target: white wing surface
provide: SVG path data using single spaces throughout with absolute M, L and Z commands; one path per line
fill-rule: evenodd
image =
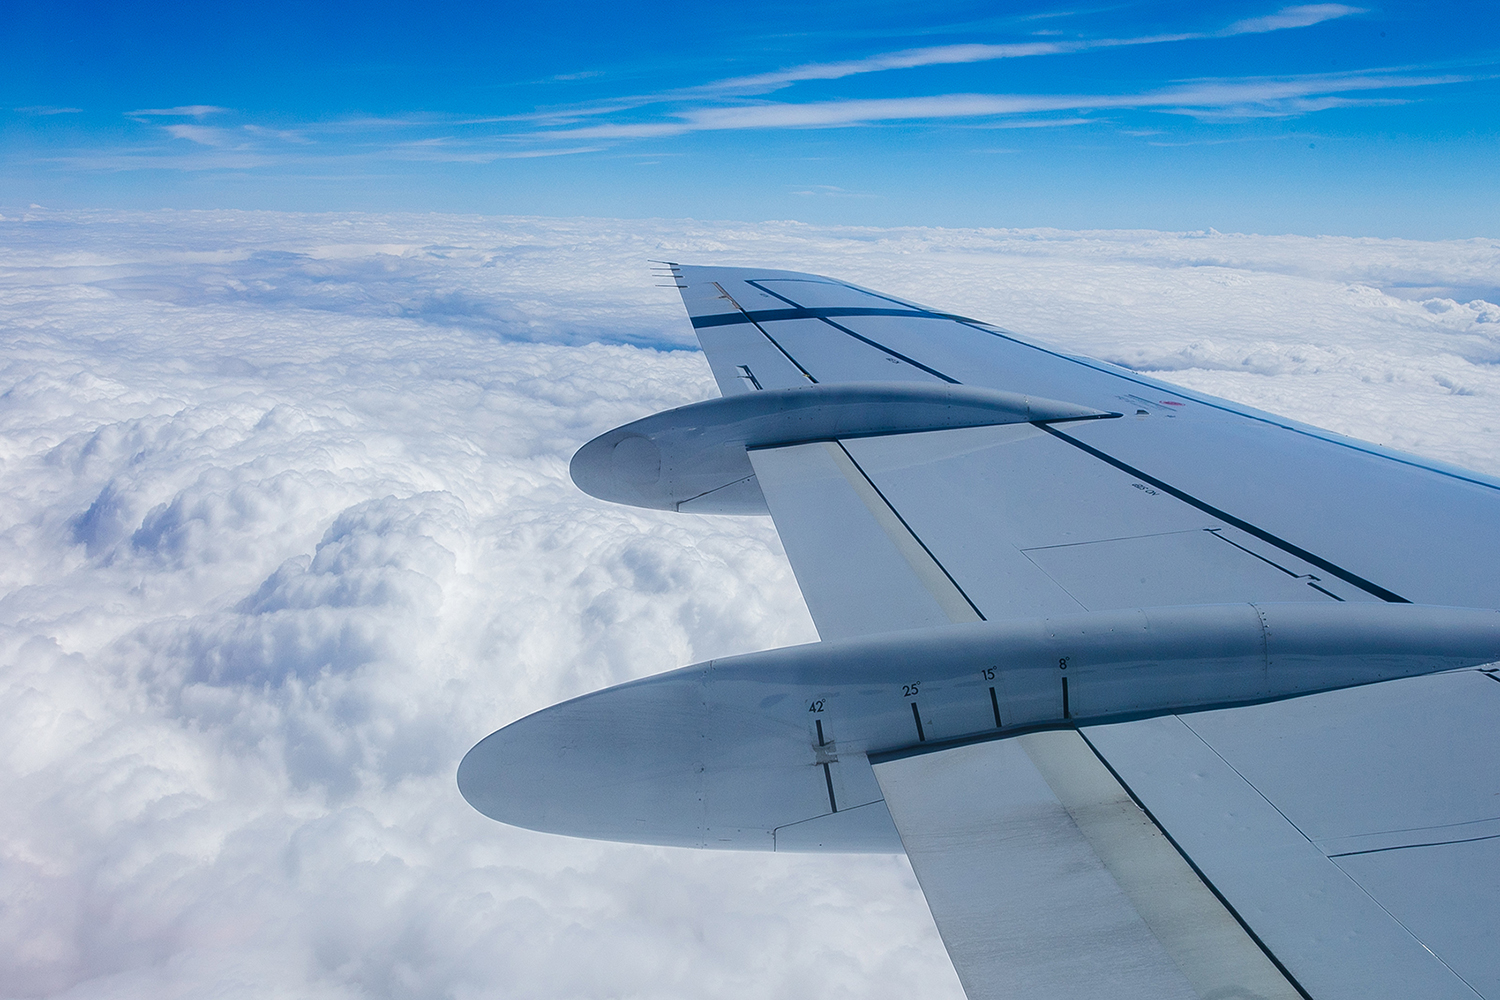
M 1500 494 L 1495 483 L 1035 345 L 1000 329 L 814 275 L 681 266 L 684 300 L 724 394 L 815 383 L 906 379 L 986 386 L 1123 414 L 1117 419 L 1050 425 L 1029 423 L 811 443 L 751 453 L 751 463 L 821 634 L 828 638 L 983 619 L 1027 618 L 1101 609 L 1257 601 L 1386 601 L 1493 608 L 1500 605 Z M 879 762 L 874 770 L 969 996 L 1295 996 L 1271 955 L 1297 987 L 1315 997 L 1500 997 L 1500 683 L 1479 671 L 1422 678 L 1256 706 L 1022 736 Z
M 969 997 L 1500 997 L 1500 678 L 1486 666 L 1500 659 L 1500 483 L 1171 386 L 1112 365 L 1063 354 L 986 324 L 812 274 L 670 266 L 724 398 L 648 417 L 599 437 L 574 456 L 573 479 L 591 494 L 620 502 L 697 512 L 771 514 L 823 642 L 705 663 L 556 706 L 492 734 L 465 757 L 459 787 L 488 816 L 533 828 L 612 839 L 771 850 L 885 850 L 904 845 Z

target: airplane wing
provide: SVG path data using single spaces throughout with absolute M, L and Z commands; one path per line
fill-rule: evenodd
M 466 756 L 458 782 L 476 809 L 509 823 L 603 839 L 771 850 L 906 850 L 968 997 L 1498 997 L 1500 985 L 1500 676 L 1486 666 L 1500 659 L 1500 484 L 1032 343 L 1000 328 L 813 274 L 670 266 L 724 398 L 645 418 L 590 441 L 573 459 L 574 482 L 603 499 L 690 512 L 771 514 L 823 642 L 704 663 L 558 705 L 494 733 Z

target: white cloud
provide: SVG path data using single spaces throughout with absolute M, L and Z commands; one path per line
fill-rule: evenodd
M 766 857 L 591 844 L 508 829 L 478 816 L 457 795 L 453 772 L 467 746 L 505 722 L 564 697 L 696 659 L 812 638 L 811 626 L 768 522 L 669 515 L 607 506 L 579 494 L 565 478 L 571 450 L 602 428 L 715 392 L 692 338 L 673 289 L 654 287 L 649 257 L 813 268 L 970 314 L 1364 437 L 1497 472 L 1500 375 L 1493 241 L 1421 242 L 1168 234 L 834 229 L 797 225 L 205 213 L 37 213 L 0 224 L 0 724 L 1 983 L 7 996 L 858 996 L 960 995 L 909 871 L 900 858 Z
M 1220 33 L 1226 36 L 1268 32 L 1305 27 L 1359 13 L 1364 13 L 1363 9 L 1340 4 L 1311 4 L 1286 7 L 1273 14 L 1256 18 L 1244 19 L 1233 23 Z
M 142 109 L 126 112 L 127 117 L 185 117 L 202 118 L 209 115 L 227 113 L 229 109 L 211 105 L 186 105 L 168 108 L 148 109 Z
M 674 113 L 675 121 L 600 124 L 536 133 L 535 138 L 622 139 L 676 135 L 690 132 L 774 128 L 829 128 L 897 121 L 939 121 L 958 118 L 980 119 L 1068 111 L 1147 109 L 1221 119 L 1297 115 L 1356 102 L 1339 95 L 1377 91 L 1395 91 L 1465 82 L 1474 78 L 1455 75 L 1417 75 L 1389 72 L 1370 72 L 1267 78 L 1215 79 L 1192 81 L 1144 92 L 1109 94 L 944 94 L 907 97 L 796 102 L 775 102 L 690 108 Z
M 1074 52 L 1092 47 L 1090 42 L 1047 41 L 998 44 L 969 43 L 927 47 L 879 54 L 858 60 L 806 64 L 779 71 L 731 78 L 708 85 L 707 89 L 753 93 L 779 88 L 797 82 L 838 79 L 862 74 L 937 65 L 953 65 Z
M 604 147 L 599 146 L 585 146 L 557 149 L 538 149 L 508 152 L 492 154 L 493 158 L 504 159 L 521 159 L 581 154 L 601 151 Z
M 810 197 L 850 198 L 865 199 L 879 197 L 874 194 L 850 191 L 838 186 L 830 185 L 812 185 L 806 188 L 796 189 L 791 192 L 797 196 Z
M 216 127 L 190 124 L 172 124 L 163 127 L 165 131 L 175 138 L 184 139 L 206 146 L 218 148 L 243 144 L 243 138 L 228 129 Z
M 244 131 L 259 137 L 273 138 L 288 142 L 303 144 L 311 142 L 304 132 L 298 130 L 272 129 L 252 124 L 243 125 Z
M 862 74 L 939 65 L 953 65 L 1082 52 L 1110 48 L 1159 44 L 1299 28 L 1363 12 L 1361 8 L 1338 4 L 1317 4 L 1286 7 L 1272 15 L 1238 21 L 1216 32 L 1184 32 L 1132 37 L 1035 41 L 1004 43 L 965 43 L 917 48 L 878 54 L 861 59 L 805 64 L 778 71 L 731 78 L 708 85 L 702 89 L 755 94 L 806 81 L 839 79 Z

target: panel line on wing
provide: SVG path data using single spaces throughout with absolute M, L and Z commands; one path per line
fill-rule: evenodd
M 1199 882 L 1218 902 L 1244 933 L 1281 975 L 1287 984 L 1306 1000 L 1313 1000 L 1309 993 L 1229 900 L 1209 878 L 1167 828 L 1152 812 L 1098 748 L 1083 729 L 1075 729 L 1077 734 L 1097 760 L 1182 861 L 1193 873 Z
M 983 621 L 985 617 L 869 478 L 840 442 L 823 442 L 829 455 L 864 504 L 950 621 L 957 623 Z
M 1205 529 L 1222 541 L 1240 550 L 1294 578 L 1300 579 L 1304 578 L 1290 569 L 1226 537 L 1222 533 L 1222 529 L 1214 528 Z
M 1016 737 L 1058 799 L 1147 924 L 1195 988 L 1206 998 L 1249 986 L 1259 995 L 1307 996 L 1207 882 L 1101 758 L 1080 731 L 1055 729 Z
M 1469 981 L 1442 956 L 1437 954 L 1408 923 L 1391 910 L 1386 904 L 1319 847 L 1318 842 L 1275 801 L 1195 727 L 1189 717 L 1179 715 L 1175 716 L 1215 757 L 1244 782 L 1247 787 L 1286 822 L 1290 828 L 1327 858 L 1338 872 L 1346 878 L 1371 902 L 1438 963 L 1478 997 L 1482 995 Z
M 1321 569 L 1382 600 L 1393 603 L 1412 603 L 1407 599 L 1290 542 L 1216 507 L 1134 467 L 1047 424 L 1036 423 L 1040 429 L 1098 459 L 1130 475 L 1135 476 L 1178 499 L 1292 555 Z
M 1334 860 L 1341 858 L 1397 851 L 1471 843 L 1489 840 L 1500 839 L 1500 833 L 1481 836 L 1414 843 L 1399 844 L 1387 847 L 1372 848 L 1361 850 L 1327 854 L 1329 858 Z
M 1094 749 L 1221 898 L 1229 902 L 1279 964 L 1316 997 L 1422 996 L 1475 999 L 1473 989 L 1363 884 L 1325 856 L 1281 806 L 1284 796 L 1268 796 L 1219 746 L 1223 729 L 1213 741 L 1189 726 L 1183 714 L 1089 727 L 1087 737 Z M 1287 716 L 1282 707 L 1312 704 L 1303 698 L 1234 711 L 1279 720 L 1253 741 L 1255 760 L 1289 737 L 1303 751 L 1288 762 L 1297 777 L 1316 786 L 1329 778 L 1321 753 L 1307 753 L 1310 746 L 1324 747 L 1330 736 L 1320 713 Z M 1225 719 L 1227 714 L 1212 711 L 1194 714 L 1195 725 Z M 1389 685 L 1372 685 L 1366 693 Z
M 1264 803 L 1272 808 L 1293 830 L 1321 853 L 1316 841 L 1274 801 L 1194 727 L 1188 718 L 1178 714 L 1178 719 L 1208 750 L 1245 783 Z M 1432 950 L 1411 927 L 1361 883 L 1330 858 L 1336 870 L 1350 881 L 1361 893 L 1446 970 L 1478 997 L 1480 992 L 1441 956 Z
M 1297 574 L 1292 570 L 1230 539 L 1223 534 L 1221 529 L 1212 528 L 1207 530 L 1216 537 L 1237 549 L 1244 552 L 1281 571 L 1294 579 L 1302 580 L 1310 588 L 1338 602 L 1346 602 L 1345 598 L 1327 589 L 1319 584 L 1319 578 L 1311 574 Z
M 834 310 L 824 309 L 807 310 L 793 300 L 773 290 L 766 288 L 762 283 L 748 278 L 745 283 L 792 306 L 797 310 L 796 314 L 778 318 L 814 318 L 849 336 L 923 371 L 951 384 L 961 384 L 959 380 L 893 349 L 877 342 L 831 320 L 827 316 Z M 851 310 L 840 313 L 844 315 L 886 315 L 890 311 L 876 310 Z M 896 315 L 909 315 L 919 318 L 948 318 L 920 312 L 896 313 Z
M 875 774 L 935 920 L 969 997 L 1108 995 L 1135 998 L 1306 998 L 1144 811 L 1077 731 L 1070 727 L 875 764 Z
M 819 381 L 809 372 L 773 337 L 766 330 L 760 323 L 755 321 L 750 315 L 719 282 L 713 282 L 714 287 L 718 289 L 724 298 L 732 304 L 761 334 L 768 341 L 810 382 L 815 384 Z

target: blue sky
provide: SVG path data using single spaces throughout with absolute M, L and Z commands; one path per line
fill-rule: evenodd
M 1500 15 L 1492 3 L 1386 4 L 896 3 L 876 2 L 707 7 L 653 4 L 303 4 L 5 5 L 0 53 L 0 211 L 34 202 L 53 207 L 204 207 L 766 219 L 881 225 L 1127 227 L 1428 237 L 1494 236 L 1500 231 Z

